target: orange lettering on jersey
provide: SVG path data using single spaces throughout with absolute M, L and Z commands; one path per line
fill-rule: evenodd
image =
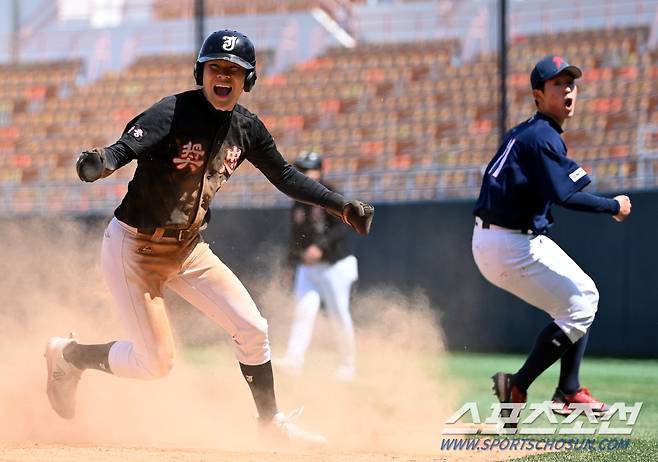
M 242 151 L 238 146 L 233 146 L 226 149 L 226 154 L 223 165 L 220 169 L 220 173 L 225 173 L 228 177 L 232 174 L 237 167 Z
M 193 143 L 190 141 L 183 145 L 180 150 L 179 156 L 173 159 L 173 163 L 176 164 L 176 168 L 180 170 L 189 167 L 192 172 L 196 171 L 198 168 L 202 167 L 205 152 L 201 143 Z

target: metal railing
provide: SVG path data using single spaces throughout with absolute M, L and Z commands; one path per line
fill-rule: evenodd
M 479 192 L 484 166 L 445 167 L 421 168 L 402 171 L 373 171 L 365 173 L 342 174 L 336 173 L 327 175 L 326 180 L 346 196 L 377 203 L 460 200 L 474 200 Z M 7 183 L 0 187 L 0 214 L 7 216 L 18 215 L 99 214 L 109 214 L 118 206 L 127 188 L 127 180 L 119 178 L 115 180 L 110 177 L 95 184 L 66 183 L 23 185 Z M 644 190 L 658 188 L 658 153 L 644 153 L 640 156 L 620 158 L 590 159 L 584 162 L 593 181 L 588 191 L 604 193 L 608 192 Z M 218 192 L 212 208 L 269 208 L 288 207 L 290 199 L 277 190 L 260 174 L 237 177 L 227 184 L 226 190 Z

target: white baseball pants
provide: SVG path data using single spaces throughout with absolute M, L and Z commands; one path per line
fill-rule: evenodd
M 350 291 L 352 283 L 358 279 L 357 258 L 351 255 L 332 264 L 322 263 L 311 265 L 299 265 L 296 270 L 294 291 L 296 300 L 294 319 L 292 324 L 286 357 L 287 361 L 300 368 L 303 364 L 306 351 L 311 341 L 315 320 L 322 302 L 324 304 L 334 329 L 338 350 L 341 357 L 341 367 L 354 368 L 355 364 L 355 340 L 354 329 L 350 309 Z
M 156 242 L 138 235 L 135 229 L 113 218 L 106 229 L 101 249 L 101 266 L 105 281 L 114 299 L 120 320 L 128 336 L 127 340 L 116 341 L 109 352 L 109 365 L 115 376 L 145 379 L 154 379 L 166 375 L 173 365 L 174 351 L 173 337 L 163 299 L 163 288 L 169 287 L 205 314 L 229 333 L 235 342 L 235 353 L 239 362 L 248 365 L 259 365 L 271 360 L 267 321 L 262 317 L 248 292 L 236 276 L 219 259 L 199 236 L 187 241 L 164 238 Z
M 599 293 L 592 279 L 551 239 L 544 235 L 536 236 L 492 225 L 488 230 L 481 227 L 481 220 L 477 217 L 472 240 L 472 250 L 475 262 L 483 276 L 491 283 L 515 295 L 530 304 L 547 312 L 570 339 L 574 343 L 584 335 L 594 320 L 598 305 Z

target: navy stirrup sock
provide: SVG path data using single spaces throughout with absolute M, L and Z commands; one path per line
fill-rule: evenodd
M 574 345 L 563 331 L 554 322 L 550 322 L 539 334 L 529 355 L 524 364 L 514 376 L 513 382 L 521 392 L 526 393 L 531 384 L 547 369 L 560 358 Z
M 561 359 L 560 375 L 558 387 L 564 394 L 569 395 L 575 393 L 580 389 L 579 374 L 580 366 L 587 346 L 589 334 L 589 329 L 572 347 L 565 352 Z

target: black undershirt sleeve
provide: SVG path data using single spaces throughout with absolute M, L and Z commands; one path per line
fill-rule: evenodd
M 344 207 L 348 202 L 343 195 L 330 190 L 318 182 L 304 175 L 288 163 L 282 156 L 277 149 L 273 139 L 262 123 L 258 121 L 254 126 L 252 134 L 254 146 L 253 151 L 247 155 L 247 159 L 266 176 L 269 181 L 280 191 L 296 201 L 323 207 L 334 215 L 340 216 Z
M 599 196 L 582 191 L 577 191 L 559 205 L 572 210 L 596 213 L 606 213 L 611 215 L 615 215 L 619 213 L 620 207 L 619 203 L 614 199 Z
M 300 202 L 342 210 L 343 205 L 347 202 L 343 196 L 326 188 L 325 186 L 306 176 L 288 164 L 284 169 L 282 175 L 270 174 L 265 170 L 263 172 L 268 179 L 282 192 L 293 199 Z
M 105 148 L 105 157 L 104 166 L 106 170 L 113 171 L 117 170 L 136 158 L 134 153 L 127 145 L 120 141 L 119 141 Z

